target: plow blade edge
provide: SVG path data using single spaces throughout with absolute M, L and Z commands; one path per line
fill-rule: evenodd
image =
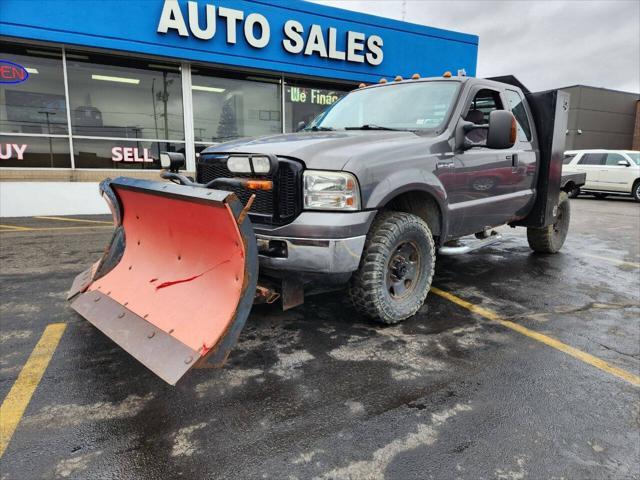
M 76 296 L 71 307 L 165 381 L 173 385 L 196 363 L 223 364 L 244 325 L 254 299 L 258 273 L 256 242 L 250 220 L 241 215 L 242 206 L 235 196 L 229 192 L 121 177 L 101 183 L 102 193 L 114 212 L 116 230 L 109 246 L 102 259 L 77 277 L 68 295 Z

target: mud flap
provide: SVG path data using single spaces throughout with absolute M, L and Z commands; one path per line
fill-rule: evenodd
M 192 367 L 205 359 L 216 366 L 224 363 L 246 321 L 254 299 L 258 273 L 257 250 L 253 229 L 249 218 L 241 218 L 242 206 L 233 193 L 215 190 L 119 177 L 101 186 L 103 194 L 121 221 L 102 260 L 76 278 L 69 295 L 85 292 L 75 298 L 71 307 L 165 381 L 173 385 Z

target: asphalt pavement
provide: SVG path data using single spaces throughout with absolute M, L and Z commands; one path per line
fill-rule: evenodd
M 525 230 L 503 228 L 504 242 L 465 256 L 438 258 L 433 291 L 419 314 L 398 326 L 382 327 L 356 315 L 340 292 L 310 297 L 303 306 L 283 313 L 277 305 L 255 306 L 225 368 L 192 370 L 174 387 L 168 386 L 69 308 L 65 296 L 74 276 L 98 259 L 110 237 L 109 217 L 0 218 L 0 388 L 3 453 L 0 459 L 0 480 L 60 478 L 93 479 L 243 478 L 255 479 L 640 479 L 640 204 L 624 198 L 595 199 L 586 197 L 573 200 L 571 230 L 564 248 L 558 255 L 535 255 L 528 249 Z

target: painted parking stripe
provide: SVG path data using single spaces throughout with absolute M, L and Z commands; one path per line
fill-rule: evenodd
M 528 337 L 567 354 L 583 362 L 628 382 L 636 387 L 640 387 L 640 376 L 631 373 L 611 365 L 605 361 L 599 358 L 582 351 L 551 337 L 529 329 L 519 324 L 503 319 L 496 313 L 492 311 L 471 303 L 448 292 L 432 287 L 431 292 L 456 304 L 472 312 Z
M 597 255 L 585 253 L 581 254 L 584 256 L 601 260 L 616 264 L 628 266 L 636 268 L 640 268 L 640 263 L 626 261 L 624 260 L 620 260 L 613 258 Z
M 65 217 L 49 216 L 36 216 L 35 219 L 52 220 L 70 222 L 89 223 L 100 224 L 113 225 L 113 221 L 103 221 L 84 219 L 78 219 Z
M 0 224 L 0 228 L 4 229 L 8 229 L 10 231 L 28 231 L 31 229 L 27 227 L 8 225 Z
M 61 227 L 19 227 L 7 225 L 0 225 L 0 232 L 5 233 L 28 232 L 39 232 L 54 231 L 77 230 L 107 229 L 113 229 L 113 224 L 110 225 L 99 225 L 83 226 Z
M 57 347 L 66 327 L 65 323 L 55 323 L 47 326 L 11 389 L 0 407 L 0 458 L 4 453 L 21 419 Z

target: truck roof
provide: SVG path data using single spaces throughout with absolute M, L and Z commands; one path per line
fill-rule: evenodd
M 360 89 L 387 87 L 399 84 L 416 83 L 423 82 L 442 81 L 463 83 L 479 83 L 484 85 L 493 86 L 497 88 L 502 88 L 506 85 L 520 89 L 525 93 L 529 93 L 528 89 L 518 81 L 516 77 L 512 76 L 506 76 L 490 78 L 481 78 L 462 76 L 452 76 L 448 77 L 443 76 L 435 77 L 428 77 L 413 79 L 412 78 L 408 79 L 397 80 L 398 77 L 394 80 L 382 82 L 375 84 L 366 85 L 359 88 Z

